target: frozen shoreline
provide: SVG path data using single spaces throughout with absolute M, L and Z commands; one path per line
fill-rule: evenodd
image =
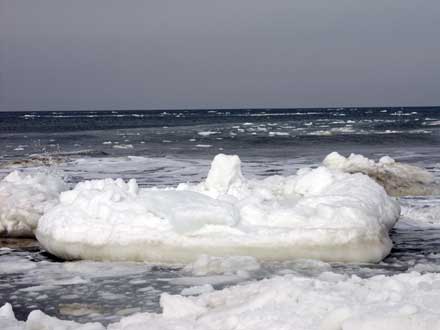
M 213 292 L 209 290 L 197 296 L 189 296 L 162 294 L 160 303 L 163 310 L 162 314 L 148 313 L 139 313 L 123 318 L 119 322 L 108 325 L 107 330 L 186 329 L 308 329 L 331 330 L 335 329 L 354 330 L 362 329 L 411 330 L 440 330 L 440 313 L 437 308 L 440 297 L 440 274 L 421 274 L 414 272 L 387 277 L 377 276 L 367 279 L 362 279 L 356 276 L 350 277 L 329 272 L 324 272 L 317 278 L 309 278 L 287 275 L 236 286 Z M 50 317 L 39 311 L 33 311 L 25 322 L 15 320 L 11 305 L 7 304 L 0 309 L 0 324 L 3 330 L 41 329 L 86 330 L 101 330 L 106 328 L 98 323 L 81 324 Z

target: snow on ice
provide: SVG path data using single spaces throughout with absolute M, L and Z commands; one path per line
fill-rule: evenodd
M 166 263 L 189 263 L 202 254 L 214 256 L 237 255 L 252 256 L 262 260 L 282 260 L 296 258 L 312 258 L 330 261 L 379 261 L 389 253 L 392 245 L 388 232 L 399 217 L 400 209 L 396 201 L 387 195 L 383 188 L 367 176 L 359 173 L 351 174 L 325 167 L 300 169 L 295 176 L 273 176 L 260 180 L 247 179 L 242 175 L 239 157 L 220 154 L 215 157 L 206 180 L 198 184 L 181 184 L 176 188 L 139 188 L 135 180 L 128 181 L 108 179 L 81 182 L 72 190 L 61 193 L 59 204 L 46 212 L 40 219 L 36 235 L 41 244 L 50 252 L 65 259 L 122 260 L 144 261 Z
M 47 210 L 57 204 L 60 192 L 66 190 L 67 186 L 60 177 L 53 173 L 43 173 L 25 174 L 18 171 L 13 171 L 0 181 L 0 236 L 19 237 L 33 237 L 35 229 L 42 214 Z

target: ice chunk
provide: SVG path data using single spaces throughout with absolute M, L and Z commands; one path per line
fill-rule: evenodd
M 15 317 L 11 304 L 7 303 L 0 307 L 0 329 L 5 330 L 25 330 L 25 323 L 21 321 L 18 321 Z
M 12 307 L 9 303 L 7 303 L 1 307 L 0 310 L 0 317 L 2 318 L 11 319 L 15 319 L 15 316 L 13 312 Z
M 160 304 L 163 309 L 163 317 L 168 318 L 179 318 L 189 316 L 196 316 L 205 312 L 206 312 L 206 308 L 191 301 L 181 296 L 177 295 L 172 295 L 165 293 L 161 295 Z
M 180 294 L 184 296 L 189 295 L 197 295 L 202 293 L 206 293 L 214 291 L 214 290 L 213 286 L 209 284 L 204 284 L 206 285 L 195 286 L 183 289 Z
M 431 173 L 424 169 L 414 166 L 397 162 L 389 156 L 384 156 L 377 162 L 357 154 L 352 154 L 347 158 L 336 152 L 332 152 L 324 158 L 323 165 L 328 168 L 335 169 L 350 173 L 362 173 L 367 175 L 383 186 L 388 193 L 393 196 L 414 195 L 428 195 L 440 192 L 440 188 L 439 184 L 435 182 L 434 177 Z
M 239 215 L 237 210 L 227 202 L 219 201 L 201 194 L 188 191 L 144 189 L 140 191 L 134 179 L 126 183 L 122 180 L 105 179 L 88 181 L 79 183 L 73 190 L 62 193 L 60 197 L 60 204 L 44 216 L 38 230 L 38 239 L 52 252 L 68 259 L 76 259 L 85 254 L 89 245 L 92 259 L 93 249 L 102 248 L 104 253 L 106 246 L 120 250 L 119 254 L 110 252 L 106 255 L 98 258 L 114 260 L 149 260 L 158 253 L 154 248 L 150 251 L 138 251 L 134 257 L 125 254 L 125 249 L 130 249 L 132 244 L 158 245 L 162 239 L 177 240 L 182 233 L 190 234 L 204 226 L 210 225 L 223 226 L 233 226 L 237 223 Z M 52 244 L 56 244 L 59 240 L 71 245 L 79 244 L 74 250 L 73 255 L 53 252 Z M 49 241 L 46 236 L 49 232 L 51 236 Z M 85 243 L 84 250 L 80 245 Z M 151 257 L 144 258 L 144 254 Z
M 294 258 L 312 258 L 327 261 L 378 261 L 388 254 L 392 245 L 388 232 L 399 216 L 400 209 L 396 201 L 389 197 L 381 186 L 363 174 L 349 174 L 323 167 L 315 169 L 303 169 L 296 175 L 287 177 L 275 176 L 260 180 L 246 180 L 242 175 L 238 156 L 217 155 L 214 160 L 206 181 L 196 184 L 182 184 L 175 188 L 139 188 L 133 179 L 127 183 L 120 179 L 93 180 L 80 183 L 71 191 L 61 193 L 60 204 L 45 213 L 40 220 L 36 237 L 49 252 L 66 259 L 126 260 L 176 263 L 190 263 L 202 254 L 219 257 L 228 256 L 249 256 L 264 260 L 286 260 Z
M 241 170 L 241 162 L 239 157 L 235 155 L 231 156 L 230 155 L 218 154 L 214 159 L 205 182 L 206 188 L 209 190 L 217 191 L 220 194 L 224 194 L 228 192 L 230 188 L 234 187 L 239 186 L 243 183 L 244 179 Z
M 27 174 L 17 171 L 13 171 L 0 181 L 0 236 L 19 237 L 33 237 L 39 219 L 44 212 L 47 211 L 57 203 L 58 199 L 59 193 L 67 189 L 66 185 L 63 181 L 60 176 L 54 173 L 39 173 Z
M 36 311 L 32 311 L 29 315 L 26 324 L 26 330 L 50 330 L 54 329 L 59 330 L 105 330 L 104 326 L 98 323 L 90 323 L 82 324 L 71 321 L 66 321 L 58 319 L 54 317 L 51 317 L 38 310 Z
M 71 321 L 66 321 L 51 317 L 38 310 L 33 311 L 30 313 L 26 322 L 16 320 L 12 307 L 8 302 L 0 308 L 0 329 L 5 330 L 77 330 L 105 330 L 104 326 L 98 323 L 90 323 L 82 324 Z

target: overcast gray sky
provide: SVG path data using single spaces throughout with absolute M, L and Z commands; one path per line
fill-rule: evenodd
M 313 107 L 395 105 L 440 105 L 440 0 L 225 0 L 221 1 L 195 0 L 0 0 L 0 79 L 0 110 L 132 109 L 262 107 Z

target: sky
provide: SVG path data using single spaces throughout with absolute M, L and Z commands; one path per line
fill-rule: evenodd
M 424 0 L 216 0 L 0 0 L 0 110 L 175 109 L 200 108 L 259 108 L 361 106 L 419 106 L 440 105 L 440 0 Z

